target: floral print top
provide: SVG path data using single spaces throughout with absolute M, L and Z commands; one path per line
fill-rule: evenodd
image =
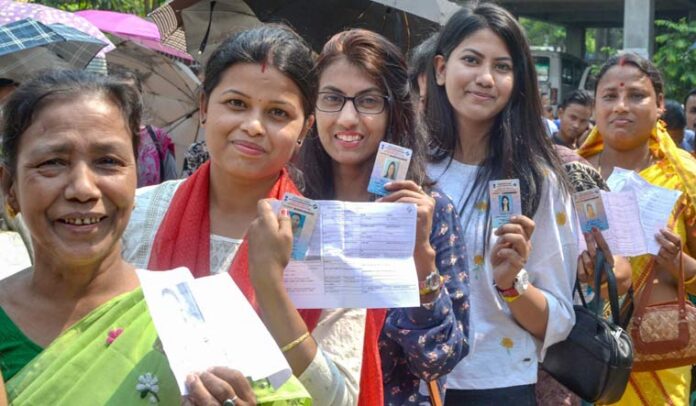
M 385 405 L 431 405 L 426 382 L 438 378 L 441 397 L 444 398 L 445 375 L 454 368 L 469 351 L 468 337 L 469 309 L 469 285 L 466 253 L 459 218 L 453 203 L 446 195 L 434 189 L 431 193 L 436 202 L 430 242 L 436 253 L 436 265 L 445 282 L 444 288 L 433 302 L 416 308 L 389 309 L 379 343 L 383 373 Z

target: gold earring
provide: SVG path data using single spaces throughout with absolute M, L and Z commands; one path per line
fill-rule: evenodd
M 11 206 L 9 202 L 6 202 L 5 205 L 5 209 L 10 219 L 14 219 L 17 215 L 17 213 L 15 209 Z

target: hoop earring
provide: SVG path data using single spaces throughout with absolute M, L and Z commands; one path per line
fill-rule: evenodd
M 200 123 L 202 124 L 206 124 L 207 118 L 205 118 L 205 117 L 201 119 Z

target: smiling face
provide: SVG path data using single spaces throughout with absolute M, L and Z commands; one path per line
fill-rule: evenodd
M 496 117 L 504 108 L 510 99 L 514 83 L 513 62 L 507 47 L 501 38 L 489 29 L 481 29 L 467 37 L 455 48 L 446 61 L 442 55 L 435 56 L 436 81 L 438 85 L 445 87 L 448 99 L 457 116 L 460 128 L 465 128 L 469 125 L 484 126 L 491 126 Z
M 598 130 L 603 136 L 605 142 L 615 150 L 626 151 L 644 146 L 656 124 L 663 101 L 663 95 L 657 95 L 649 77 L 636 67 L 628 64 L 622 66 L 618 65 L 608 69 L 597 85 L 596 100 L 596 117 Z
M 320 141 L 323 147 L 336 164 L 352 166 L 372 166 L 380 141 L 384 138 L 388 122 L 388 113 L 386 108 L 379 114 L 366 114 L 357 112 L 352 102 L 346 101 L 341 111 L 332 113 L 316 111 L 317 128 Z M 384 96 L 384 92 L 380 88 L 362 69 L 350 63 L 344 58 L 339 58 L 324 69 L 319 78 L 319 87 L 320 97 L 330 93 L 351 97 L 365 95 Z
M 252 180 L 275 177 L 291 158 L 297 146 L 298 139 L 305 134 L 313 119 L 305 119 L 302 103 L 301 91 L 293 81 L 273 66 L 248 63 L 237 63 L 226 70 L 222 75 L 219 83 L 200 105 L 205 118 L 206 141 L 210 154 L 213 168 L 218 168 L 228 175 L 241 179 Z
M 15 210 L 21 212 L 31 235 L 37 256 L 76 265 L 99 262 L 109 255 L 120 254 L 120 238 L 128 222 L 133 205 L 137 174 L 131 135 L 120 110 L 109 100 L 94 94 L 71 100 L 54 101 L 42 109 L 20 139 L 15 176 L 5 186 L 9 201 Z

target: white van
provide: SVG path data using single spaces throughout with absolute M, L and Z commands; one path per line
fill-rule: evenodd
M 532 53 L 536 70 L 540 92 L 547 95 L 550 103 L 556 112 L 557 107 L 569 93 L 576 89 L 585 88 L 588 83 L 590 71 L 588 64 L 581 59 L 566 53 L 542 49 L 536 49 L 532 46 Z

